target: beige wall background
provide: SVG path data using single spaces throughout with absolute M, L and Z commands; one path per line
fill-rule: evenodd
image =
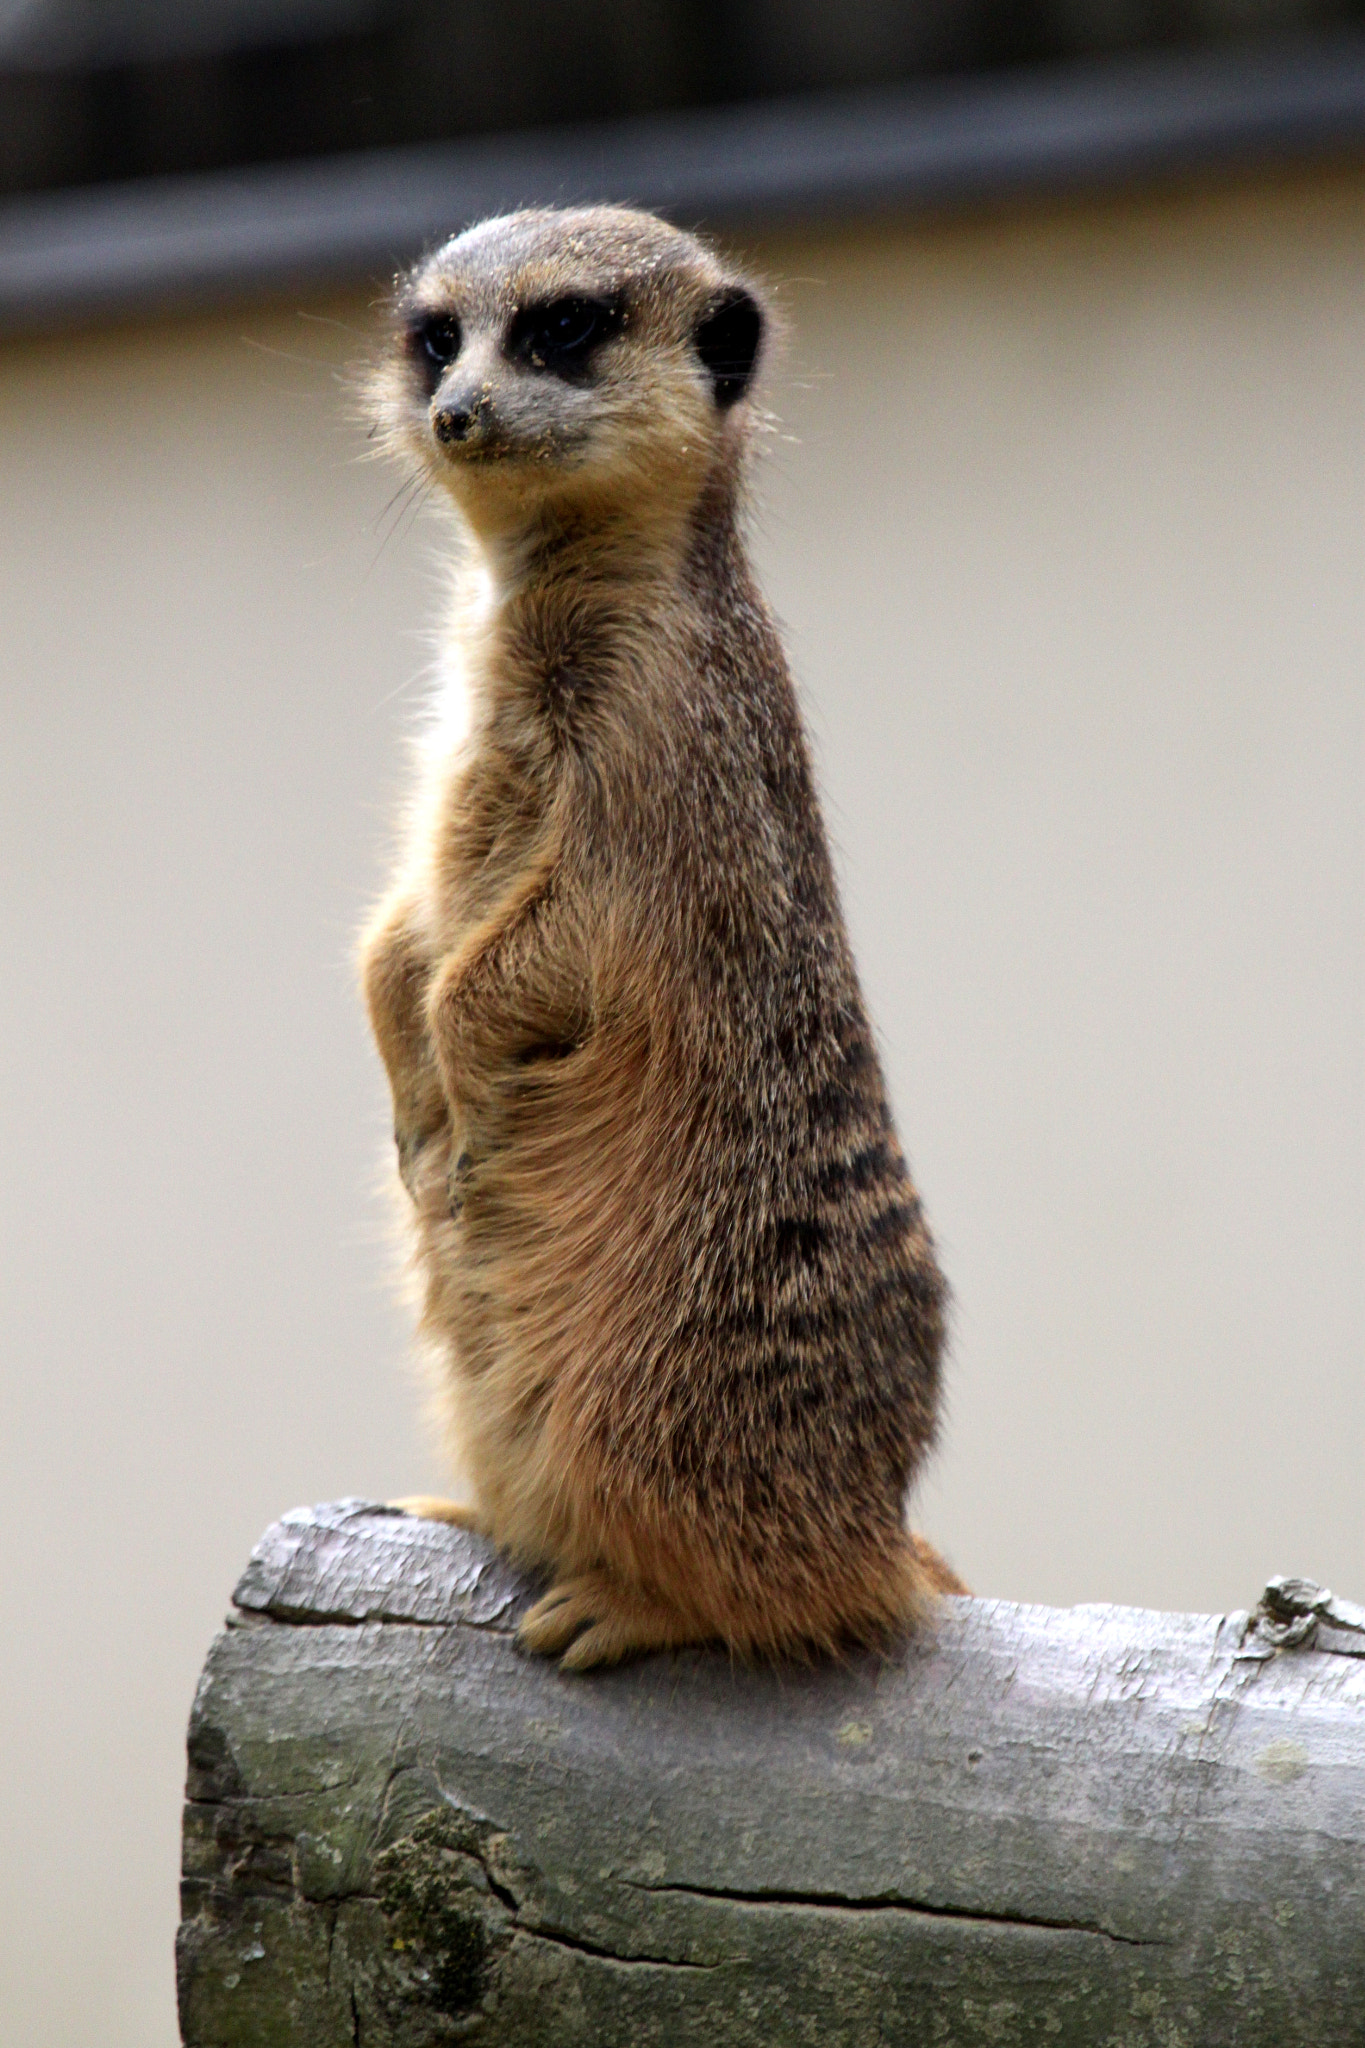
M 1101 1599 L 1209 1609 L 1248 1603 L 1271 1570 L 1303 1571 L 1364 1597 L 1362 659 L 1365 655 L 1365 178 L 1349 173 L 771 244 L 756 254 L 783 287 L 794 325 L 761 492 L 756 545 L 809 706 L 851 920 L 902 1123 L 957 1292 L 949 1423 L 917 1513 L 981 1591 L 1057 1603 Z M 0 350 L 0 629 L 5 647 L 0 797 L 4 1171 L 0 1183 L 3 1619 L 0 2038 L 27 2048 L 169 2048 L 183 1726 L 202 1656 L 259 1529 L 296 1501 L 439 1487 L 408 1373 L 379 1197 L 387 1108 L 351 985 L 350 936 L 375 886 L 426 659 L 441 533 L 407 514 L 347 421 L 337 368 L 365 350 L 370 314 L 355 301 L 33 340 Z

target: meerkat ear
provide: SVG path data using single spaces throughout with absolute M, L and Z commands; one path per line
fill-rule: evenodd
M 716 404 L 726 410 L 744 395 L 751 380 L 763 339 L 764 315 L 749 291 L 737 287 L 711 308 L 696 327 L 693 339 L 702 363 L 711 376 Z

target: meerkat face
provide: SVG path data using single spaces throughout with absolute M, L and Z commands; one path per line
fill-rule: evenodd
M 763 350 L 768 320 L 755 291 L 692 238 L 647 215 L 614 208 L 522 213 L 486 222 L 457 237 L 415 270 L 399 292 L 394 346 L 375 383 L 376 410 L 385 432 L 448 489 L 475 525 L 499 523 L 549 503 L 565 511 L 603 501 L 644 513 L 649 502 L 676 507 L 693 496 L 720 465 L 736 466 L 746 439 L 754 374 Z

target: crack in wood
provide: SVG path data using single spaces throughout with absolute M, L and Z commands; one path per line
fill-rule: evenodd
M 572 1935 L 563 1930 L 541 1925 L 532 1926 L 518 1920 L 516 1931 L 530 1938 L 545 1941 L 555 1946 L 627 1968 L 662 1968 L 699 1974 L 704 1974 L 726 1967 L 726 1963 L 699 1964 L 665 1956 L 644 1954 L 622 1955 L 604 1945 L 593 1943 L 585 1937 Z
M 379 1609 L 360 1614 L 314 1608 L 295 1608 L 285 1603 L 273 1603 L 259 1608 L 240 1608 L 240 1613 L 251 1620 L 279 1626 L 315 1628 L 329 1627 L 360 1628 L 378 1625 L 447 1633 L 453 1628 L 468 1628 L 482 1633 L 507 1637 L 515 1636 L 515 1629 L 495 1621 L 483 1621 L 462 1616 L 453 1621 L 445 1618 L 429 1619 Z
M 521 1910 L 520 1902 L 508 1886 L 493 1875 L 483 1847 L 476 1843 L 471 1852 L 483 1872 L 491 1894 L 502 1904 L 514 1921 L 518 1920 Z
M 328 1914 L 328 1932 L 324 1983 L 330 1990 L 332 1976 L 333 1960 L 340 1909 L 340 1902 L 334 1902 Z M 294 1895 L 299 1896 L 297 1886 Z
M 508 1884 L 495 1875 L 484 1845 L 476 1839 L 467 1851 L 478 1862 L 491 1893 L 504 1907 L 511 1919 L 513 1931 L 570 1950 L 628 1967 L 634 1965 L 703 1972 L 725 1966 L 721 1964 L 697 1964 L 670 1957 L 638 1953 L 626 1956 L 563 1928 L 543 1923 L 533 1923 L 522 1917 L 522 1905 Z
M 926 1903 L 887 1894 L 853 1898 L 838 1893 L 787 1891 L 763 1888 L 750 1890 L 680 1884 L 651 1885 L 625 1879 L 632 1889 L 654 1896 L 673 1895 L 755 1907 L 777 1906 L 855 1913 L 896 1911 L 932 1918 L 1003 1927 L 1085 1934 L 1130 1947 L 1167 1947 L 1164 1939 L 1123 1934 L 1093 1922 L 995 1912 L 987 1910 Z

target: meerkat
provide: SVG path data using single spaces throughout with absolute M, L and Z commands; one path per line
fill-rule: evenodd
M 759 289 L 692 237 L 642 212 L 531 210 L 471 227 L 417 267 L 397 290 L 391 346 L 373 376 L 373 414 L 384 442 L 454 503 L 465 535 L 459 579 L 397 875 L 362 940 L 363 993 L 392 1088 L 395 1139 L 441 1413 L 471 1504 L 417 1497 L 394 1505 L 475 1528 L 551 1582 L 520 1626 L 522 1644 L 578 1670 L 656 1648 L 718 1639 L 745 1656 L 809 1654 L 892 1637 L 959 1580 L 905 1520 L 907 1490 L 935 1436 L 946 1290 L 900 1146 L 842 918 L 801 718 L 781 643 L 747 561 L 740 521 L 772 316 Z

